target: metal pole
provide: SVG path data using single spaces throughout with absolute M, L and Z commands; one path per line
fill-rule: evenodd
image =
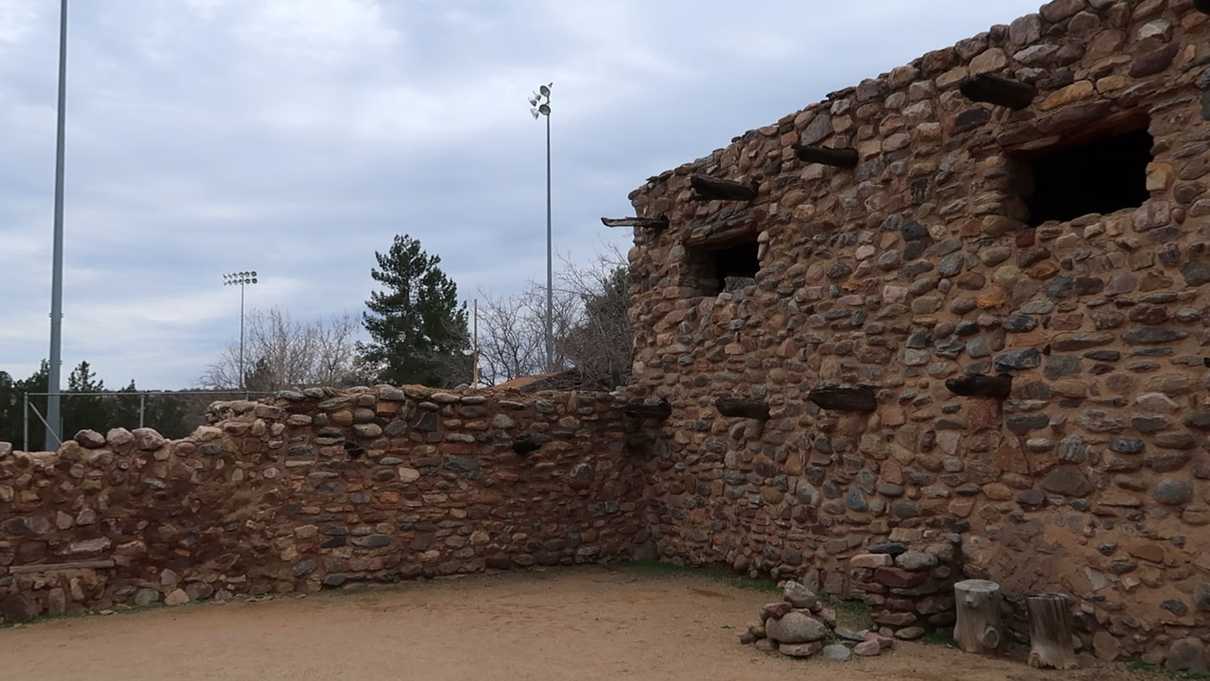
M 144 426 L 145 399 L 145 395 L 140 393 L 139 424 L 139 428 L 143 428 Z
M 57 448 L 60 442 L 56 429 L 61 430 L 60 400 L 61 378 L 61 348 L 63 253 L 63 213 L 65 150 L 66 62 L 67 0 L 61 0 L 58 88 L 58 106 L 56 166 L 54 197 L 52 281 L 52 296 L 50 318 L 50 342 L 48 376 L 48 400 L 46 438 L 46 449 Z
M 241 295 L 240 324 L 240 340 L 239 363 L 239 387 L 242 391 L 245 387 L 244 382 L 244 302 L 244 296 L 245 286 L 242 282 L 240 285 Z
M 472 379 L 472 388 L 477 388 L 479 384 L 479 349 L 477 329 L 478 316 L 477 301 L 477 297 L 473 303 L 473 356 Z
M 547 206 L 547 298 L 546 321 L 546 335 L 545 339 L 548 371 L 554 371 L 553 336 L 553 278 L 552 255 L 551 198 L 551 151 L 550 122 L 551 114 L 546 114 L 546 162 Z
M 23 447 L 26 452 L 30 451 L 29 442 L 29 393 L 24 393 L 23 424 Z

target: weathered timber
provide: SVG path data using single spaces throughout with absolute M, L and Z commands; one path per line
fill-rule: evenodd
M 858 152 L 851 148 L 839 148 L 835 149 L 818 146 L 794 144 L 793 148 L 798 158 L 806 163 L 814 163 L 843 168 L 852 168 L 856 166 L 859 159 Z
M 769 419 L 769 406 L 765 401 L 730 397 L 721 397 L 716 400 L 715 405 L 720 414 L 724 416 L 765 420 Z
M 705 200 L 751 201 L 757 197 L 757 190 L 754 185 L 714 178 L 701 173 L 690 175 L 690 183 L 698 198 Z
M 672 412 L 672 406 L 665 400 L 631 400 L 624 405 L 623 410 L 625 415 L 637 417 L 646 417 L 664 419 L 668 418 Z
M 608 218 L 602 217 L 601 222 L 607 227 L 631 227 L 649 229 L 660 231 L 668 228 L 669 222 L 666 216 L 652 218 L 640 217 Z
M 1040 594 L 1026 597 L 1030 628 L 1030 646 L 1029 663 L 1032 667 L 1062 669 L 1070 669 L 1078 667 L 1073 645 L 1071 607 L 1068 598 L 1061 594 Z
M 85 569 L 102 569 L 115 567 L 114 561 L 109 559 L 100 559 L 98 560 L 87 560 L 57 563 L 14 566 L 9 568 L 9 574 L 28 574 L 55 571 Z
M 1011 392 L 1012 376 L 1002 374 L 997 376 L 975 375 L 966 375 L 956 378 L 949 379 L 945 381 L 946 388 L 955 395 L 970 397 L 983 397 L 999 399 L 1007 399 Z
M 1006 107 L 1015 110 L 1020 110 L 1029 106 L 1036 96 L 1037 91 L 1032 85 L 1000 76 L 989 74 L 984 74 L 964 79 L 959 87 L 961 93 L 969 99 L 976 102 L 984 102 Z
M 837 385 L 833 386 L 822 386 L 812 389 L 807 398 L 821 408 L 827 410 L 865 412 L 874 412 L 877 408 L 877 401 L 874 388 L 867 386 L 852 386 Z
M 988 654 L 996 652 L 1003 640 L 1000 624 L 1001 592 L 999 584 L 986 580 L 972 579 L 959 582 L 954 585 L 957 620 L 953 632 L 953 637 L 959 648 L 967 653 Z

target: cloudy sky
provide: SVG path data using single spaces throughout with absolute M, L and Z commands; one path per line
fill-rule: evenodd
M 1037 8 L 1039 0 L 891 0 L 744 2 L 609 0 L 482 1 L 426 0 L 76 0 L 70 10 L 64 350 L 64 370 L 86 358 L 112 387 L 133 379 L 144 389 L 194 386 L 205 367 L 238 333 L 238 291 L 220 286 L 222 272 L 256 268 L 262 283 L 249 291 L 249 306 L 282 306 L 298 319 L 364 309 L 374 251 L 386 249 L 395 233 L 409 233 L 438 255 L 463 294 L 513 292 L 544 273 L 544 131 L 530 118 L 525 97 L 539 82 L 555 81 L 553 131 L 556 252 L 578 262 L 612 245 L 627 249 L 630 230 L 605 231 L 596 218 L 629 214 L 626 194 L 650 175 L 708 153 L 743 131 L 764 125 L 835 90 Z M 58 3 L 51 0 L 0 0 L 0 370 L 28 376 L 47 353 L 53 180 Z

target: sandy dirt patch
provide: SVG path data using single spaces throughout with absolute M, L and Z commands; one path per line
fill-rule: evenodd
M 30 681 L 142 681 L 191 680 L 223 681 L 324 680 L 390 681 L 628 679 L 694 680 L 797 679 L 836 681 L 1031 681 L 1047 679 L 1136 679 L 1121 669 L 1083 670 L 1076 674 L 1041 673 L 1014 662 L 965 655 L 938 645 L 904 644 L 883 657 L 833 663 L 817 659 L 800 661 L 764 654 L 736 642 L 739 631 L 773 595 L 691 575 L 649 575 L 630 570 L 593 568 L 472 577 L 251 603 L 203 604 L 114 615 L 58 619 L 0 631 L 0 679 Z

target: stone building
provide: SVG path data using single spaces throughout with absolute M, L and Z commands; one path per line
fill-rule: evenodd
M 607 223 L 635 225 L 631 287 L 635 358 L 629 394 L 483 391 L 456 394 L 411 386 L 286 392 L 265 403 L 215 403 L 209 425 L 176 442 L 149 430 L 82 431 L 55 452 L 13 452 L 0 443 L 0 623 L 113 607 L 316 590 L 361 582 L 626 559 L 656 551 L 665 560 L 773 574 L 869 601 L 878 624 L 914 635 L 953 621 L 951 585 L 960 576 L 996 579 L 1018 611 L 1024 594 L 1055 590 L 1073 595 L 1079 643 L 1102 657 L 1199 658 L 1210 631 L 1210 192 L 1210 0 L 1054 0 L 1033 14 L 933 53 L 737 138 L 723 150 L 653 178 L 631 195 L 638 216 Z
M 1191 0 L 1054 0 L 1035 13 L 936 51 L 736 138 L 726 147 L 651 179 L 630 195 L 637 214 L 632 266 L 635 396 L 667 400 L 673 410 L 647 474 L 649 528 L 663 558 L 807 577 L 836 593 L 848 589 L 847 559 L 870 545 L 940 527 L 961 536 L 962 570 L 1000 581 L 1010 595 L 1055 590 L 1075 595 L 1083 642 L 1105 658 L 1143 653 L 1161 658 L 1170 641 L 1210 633 L 1210 394 L 1208 311 L 1210 285 L 1210 17 Z

